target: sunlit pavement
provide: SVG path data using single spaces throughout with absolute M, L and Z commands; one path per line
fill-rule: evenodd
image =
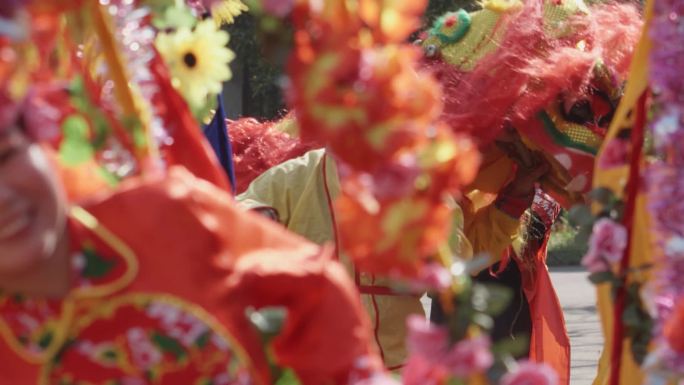
M 592 285 L 587 279 L 587 273 L 580 267 L 564 267 L 562 268 L 551 268 L 551 277 L 558 294 L 565 315 L 567 327 L 571 342 L 571 353 L 572 357 L 571 370 L 571 385 L 590 385 L 595 377 L 598 360 L 602 346 L 603 337 L 601 331 L 595 304 L 595 291 Z

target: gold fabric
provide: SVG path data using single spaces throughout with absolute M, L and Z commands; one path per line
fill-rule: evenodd
M 649 54 L 652 45 L 648 33 L 644 33 L 636 49 L 630 69 L 630 75 L 624 95 L 615 115 L 604 144 L 615 138 L 621 129 L 631 121 L 630 113 L 641 95 L 648 88 Z M 604 337 L 604 348 L 599 363 L 597 376 L 594 381 L 594 385 L 608 385 L 611 361 L 613 328 L 613 304 L 610 285 L 604 284 L 597 287 L 597 303 Z M 631 251 L 630 268 L 652 262 L 655 253 L 649 236 L 650 222 L 645 196 L 641 194 L 638 198 L 634 219 L 634 229 L 631 235 L 633 242 Z M 625 339 L 619 380 L 621 385 L 639 385 L 644 383 L 644 374 L 641 368 L 633 359 L 630 351 L 629 340 Z M 615 169 L 604 170 L 597 166 L 594 175 L 594 187 L 608 187 L 622 195 L 629 171 L 627 167 Z M 644 32 L 648 31 L 653 10 L 653 0 L 648 0 L 645 9 Z M 646 276 L 645 281 L 650 277 Z

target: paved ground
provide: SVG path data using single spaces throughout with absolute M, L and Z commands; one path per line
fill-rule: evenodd
M 566 322 L 571 342 L 571 353 L 572 357 L 571 370 L 571 385 L 590 385 L 595 376 L 597 364 L 601 349 L 603 339 L 595 306 L 595 291 L 592 285 L 586 278 L 587 274 L 580 268 L 572 267 L 568 268 L 551 268 L 551 277 L 558 294 L 566 318 Z

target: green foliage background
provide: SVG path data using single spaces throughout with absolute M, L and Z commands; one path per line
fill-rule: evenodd
M 243 110 L 241 115 L 263 119 L 272 119 L 278 117 L 285 109 L 282 92 L 277 82 L 284 70 L 266 61 L 257 38 L 257 21 L 250 13 L 240 15 L 236 20 L 235 23 L 227 27 L 231 37 L 229 45 L 244 66 L 242 94 L 243 104 Z

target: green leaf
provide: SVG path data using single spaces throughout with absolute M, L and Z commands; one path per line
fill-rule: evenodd
M 282 22 L 277 18 L 270 16 L 267 15 L 261 19 L 261 21 L 260 25 L 263 30 L 267 32 L 275 32 L 281 29 L 282 27 Z
M 463 305 L 457 303 L 455 311 L 447 317 L 447 325 L 449 333 L 449 339 L 450 343 L 454 343 L 465 338 L 472 321 L 471 320 L 473 314 L 472 307 Z
M 12 295 L 12 301 L 18 304 L 23 304 L 25 301 L 26 303 L 27 298 L 25 295 L 21 294 L 16 294 Z
M 625 325 L 630 328 L 638 328 L 641 322 L 642 322 L 642 318 L 640 314 L 638 306 L 632 303 L 626 306 L 623 312 L 622 320 Z
M 581 227 L 575 236 L 575 244 L 582 245 L 588 245 L 592 232 L 592 226 L 584 226 L 586 227 Z
M 299 385 L 302 383 L 301 382 L 293 370 L 289 368 L 286 368 L 282 373 L 275 383 L 275 385 Z
M 97 110 L 92 111 L 97 115 L 94 118 L 93 130 L 94 132 L 93 147 L 100 148 L 105 145 L 110 131 L 109 124 L 100 114 L 96 113 L 100 111 Z
M 142 123 L 138 117 L 134 116 L 127 116 L 122 119 L 122 122 L 127 131 L 131 133 L 134 145 L 138 148 L 142 148 L 146 146 L 147 140 L 143 128 Z
M 180 361 L 188 355 L 180 343 L 175 339 L 171 337 L 154 332 L 151 339 L 153 343 L 159 347 L 163 352 L 168 353 L 174 356 L 177 361 Z
M 613 272 L 609 271 L 602 271 L 604 272 L 599 272 L 591 273 L 588 277 L 589 281 L 596 285 L 609 282 L 613 282 L 617 281 L 617 278 Z
M 87 120 L 83 116 L 76 114 L 72 114 L 63 121 L 62 126 L 62 131 L 65 139 L 75 141 L 75 140 L 82 141 L 88 141 L 89 126 Z
M 144 6 L 151 9 L 153 13 L 157 14 L 162 13 L 166 8 L 170 6 L 174 6 L 176 0 L 142 0 L 139 5 Z
M 494 327 L 494 322 L 492 318 L 488 315 L 483 313 L 475 313 L 472 318 L 472 322 L 480 327 L 485 330 L 490 330 Z
M 593 225 L 594 221 L 594 217 L 589 207 L 585 205 L 574 205 L 569 211 L 568 216 L 570 223 L 576 226 L 589 226 Z
M 502 340 L 498 342 L 492 346 L 492 351 L 496 356 L 500 356 L 509 355 L 514 357 L 518 357 L 522 355 L 526 352 L 529 347 L 529 337 L 524 335 L 516 335 L 515 338 L 507 338 Z
M 54 336 L 53 332 L 49 331 L 43 334 L 40 338 L 38 342 L 39 346 L 44 349 L 48 347 L 53 340 Z
M 608 217 L 617 222 L 622 222 L 624 215 L 625 206 L 624 202 L 620 201 L 616 201 L 615 203 L 610 206 L 610 211 L 609 209 Z
M 153 24 L 156 28 L 162 30 L 166 29 L 193 28 L 197 22 L 197 20 L 193 15 L 188 7 L 179 7 L 173 6 L 171 7 L 167 7 L 163 15 L 163 16 L 153 19 Z
M 274 337 L 279 334 L 285 321 L 287 313 L 286 309 L 279 307 L 273 307 L 269 308 L 264 308 L 258 311 L 253 311 L 248 314 L 248 317 L 251 322 L 261 334 L 265 341 L 268 342 Z
M 71 349 L 76 342 L 73 338 L 70 338 L 65 341 L 57 352 L 53 357 L 51 360 L 53 366 L 58 368 L 61 364 L 64 357 L 65 353 Z
M 71 166 L 76 166 L 86 162 L 93 158 L 94 154 L 94 151 L 90 143 L 86 141 L 66 139 L 61 143 L 59 150 L 59 158 L 64 165 Z
M 102 357 L 110 362 L 116 362 L 118 355 L 116 351 L 112 350 L 106 350 L 102 355 Z
M 473 308 L 477 311 L 487 314 L 491 316 L 495 316 L 502 313 L 510 302 L 513 296 L 513 294 L 511 290 L 503 286 L 495 284 L 485 284 L 479 283 L 473 285 L 472 304 Z
M 639 283 L 633 282 L 628 285 L 627 290 L 627 299 L 629 303 L 633 303 L 635 306 L 639 306 L 641 302 L 639 292 L 640 294 L 640 287 Z
M 144 372 L 145 379 L 149 382 L 153 383 L 155 378 L 155 373 L 150 369 L 149 369 Z
M 204 102 L 199 105 L 191 105 L 191 109 L 194 117 L 199 121 L 205 121 L 210 115 L 213 116 L 212 111 L 216 109 L 217 105 L 217 100 L 214 94 L 210 94 Z M 189 99 L 188 101 L 189 105 L 190 103 Z
M 615 195 L 612 190 L 604 187 L 600 187 L 595 189 L 594 189 L 588 193 L 588 198 L 595 202 L 599 203 L 603 205 L 608 205 L 615 200 Z
M 467 385 L 467 383 L 462 379 L 454 377 L 451 377 L 447 380 L 446 385 Z
M 84 82 L 81 76 L 76 76 L 69 85 L 68 89 L 70 94 L 73 96 L 82 96 L 85 92 Z
M 145 147 L 147 143 L 147 139 L 144 132 L 140 129 L 137 129 L 133 131 L 133 136 L 132 134 L 134 145 L 138 148 L 143 148 Z
M 259 0 L 244 0 L 243 3 L 249 7 L 249 12 L 252 13 L 258 14 L 262 12 L 263 12 L 262 7 L 261 1 Z
M 644 362 L 648 354 L 648 344 L 638 343 L 632 343 L 631 348 L 631 352 L 633 357 L 637 364 L 642 365 Z
M 97 172 L 104 181 L 112 187 L 115 187 L 121 181 L 114 174 L 108 171 L 105 168 L 101 167 L 97 167 Z
M 207 346 L 210 340 L 212 334 L 211 331 L 206 331 L 206 332 L 200 335 L 195 342 L 195 344 L 198 348 L 202 349 Z
M 116 262 L 107 260 L 98 255 L 94 250 L 90 249 L 84 249 L 83 254 L 85 258 L 85 266 L 82 272 L 82 276 L 86 278 L 94 279 L 101 278 L 107 275 L 115 266 Z

